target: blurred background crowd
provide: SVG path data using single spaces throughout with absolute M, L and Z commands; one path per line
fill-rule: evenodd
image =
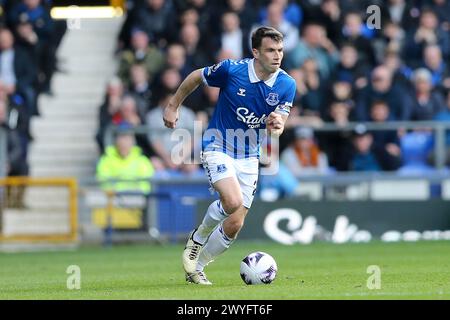
M 128 0 L 126 4 L 126 17 L 118 36 L 115 54 L 118 63 L 117 74 L 107 84 L 103 103 L 99 107 L 97 140 L 100 158 L 97 174 L 103 177 L 112 176 L 122 165 L 127 168 L 127 177 L 140 176 L 139 170 L 121 160 L 130 156 L 140 161 L 145 172 L 171 176 L 204 175 L 198 165 L 175 164 L 170 154 L 175 143 L 169 138 L 172 131 L 163 127 L 162 110 L 181 82 L 191 71 L 227 59 L 251 58 L 250 33 L 259 26 L 270 25 L 283 33 L 285 54 L 282 67 L 297 81 L 297 94 L 285 131 L 280 140 L 281 175 L 295 187 L 293 176 L 309 174 L 330 174 L 348 171 L 382 171 L 427 173 L 433 170 L 433 132 L 426 128 L 369 131 L 363 124 L 351 131 L 325 132 L 309 130 L 330 122 L 343 127 L 350 122 L 433 121 L 450 121 L 450 2 L 446 0 L 296 0 Z M 59 69 L 55 53 L 65 31 L 65 21 L 52 20 L 49 13 L 51 0 L 0 0 L 0 124 L 15 134 L 9 135 L 10 175 L 27 175 L 26 159 L 30 118 L 39 115 L 38 94 L 51 94 L 51 75 Z M 218 89 L 202 86 L 183 102 L 178 127 L 193 129 L 194 120 L 202 121 L 205 128 L 218 97 Z M 381 24 L 379 29 L 370 29 L 366 22 L 369 16 L 367 9 L 371 4 L 381 7 Z M 111 125 L 123 128 L 113 146 L 104 146 L 106 132 Z M 144 133 L 133 133 L 132 128 L 146 124 L 151 129 Z M 450 134 L 446 143 L 450 147 Z
M 51 0 L 0 0 L 0 125 L 7 133 L 7 145 L 8 151 L 7 174 L 11 176 L 27 176 L 29 171 L 27 158 L 29 145 L 32 140 L 30 132 L 30 121 L 32 117 L 39 116 L 38 98 L 40 94 L 52 95 L 51 84 L 51 79 L 54 72 L 59 71 L 56 55 L 57 50 L 66 31 L 66 22 L 53 20 L 50 15 L 50 10 L 53 4 Z

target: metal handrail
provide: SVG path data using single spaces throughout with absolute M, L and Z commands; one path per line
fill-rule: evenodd
M 445 168 L 446 156 L 446 137 L 445 139 L 446 130 L 450 130 L 450 122 L 428 121 L 390 121 L 385 123 L 373 122 L 350 122 L 344 126 L 340 126 L 333 123 L 324 123 L 319 125 L 311 126 L 314 131 L 321 132 L 335 132 L 350 131 L 354 130 L 357 125 L 364 124 L 368 130 L 388 130 L 411 129 L 422 129 L 426 128 L 434 131 L 434 138 L 435 168 L 440 169 Z M 113 136 L 117 129 L 115 126 L 109 126 L 106 132 L 104 141 L 106 145 L 111 145 L 113 142 Z M 151 132 L 160 131 L 166 129 L 151 129 L 145 125 L 133 127 L 132 130 L 137 133 L 148 134 Z

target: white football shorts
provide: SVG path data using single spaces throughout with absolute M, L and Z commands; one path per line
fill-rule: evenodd
M 208 177 L 210 184 L 210 189 L 213 194 L 214 190 L 214 183 L 222 179 L 229 177 L 236 177 L 240 185 L 243 198 L 243 205 L 248 209 L 250 208 L 256 191 L 258 177 L 259 159 L 255 157 L 236 159 L 231 157 L 225 153 L 217 151 L 207 151 L 201 153 L 201 160 Z

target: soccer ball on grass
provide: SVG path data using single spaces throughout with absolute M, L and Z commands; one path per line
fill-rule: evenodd
M 248 285 L 265 284 L 269 284 L 273 282 L 277 274 L 278 269 L 275 261 L 272 256 L 264 252 L 253 252 L 246 256 L 242 261 L 240 267 L 240 274 L 243 281 Z

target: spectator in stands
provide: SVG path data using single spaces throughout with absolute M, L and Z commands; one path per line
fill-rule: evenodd
M 249 34 L 251 29 L 253 25 L 257 20 L 257 13 L 250 1 L 244 0 L 226 0 L 226 10 L 236 13 L 239 17 L 240 22 L 240 26 L 244 34 Z M 245 48 L 249 51 L 250 52 L 249 48 Z M 248 54 L 243 54 L 246 56 Z
M 222 32 L 220 36 L 221 49 L 230 51 L 233 55 L 233 58 L 237 60 L 244 58 L 244 45 L 246 44 L 242 30 L 240 28 L 240 23 L 239 18 L 237 14 L 233 12 L 225 12 L 222 17 Z
M 28 166 L 26 162 L 23 158 L 23 152 L 20 136 L 17 130 L 11 127 L 10 124 L 11 117 L 8 113 L 8 109 L 6 103 L 0 99 L 0 128 L 6 132 L 7 148 L 7 155 L 6 172 L 7 176 L 28 176 Z M 11 186 L 7 188 L 7 202 L 9 207 L 14 208 L 24 208 L 23 196 L 25 190 L 23 186 L 13 187 Z
M 193 70 L 210 64 L 211 59 L 207 52 L 200 46 L 200 34 L 199 30 L 197 26 L 193 24 L 185 24 L 180 31 L 180 40 L 186 51 L 186 63 L 191 70 Z
M 432 80 L 432 85 L 441 91 L 441 93 L 445 93 L 446 90 L 450 89 L 450 66 L 443 60 L 441 48 L 437 45 L 429 45 L 424 48 L 423 59 L 424 62 L 423 67 L 427 68 L 431 72 Z
M 148 35 L 143 31 L 135 28 L 132 33 L 131 42 L 131 50 L 126 50 L 121 54 L 118 73 L 119 76 L 126 86 L 128 86 L 130 82 L 129 76 L 131 65 L 138 63 L 145 65 L 149 75 L 152 76 L 159 72 L 164 65 L 164 57 L 161 51 L 155 46 L 149 43 Z
M 287 0 L 272 0 L 272 3 L 276 3 L 280 5 L 283 9 L 283 15 L 285 20 L 292 24 L 296 28 L 300 29 L 302 24 L 303 18 L 303 12 L 301 6 L 293 1 Z M 268 9 L 264 8 L 260 10 L 260 21 L 264 21 L 267 17 L 268 13 Z
M 414 91 L 405 101 L 405 108 L 408 114 L 407 119 L 420 121 L 421 120 L 432 120 L 434 116 L 445 108 L 445 101 L 440 92 L 433 90 L 432 79 L 431 73 L 425 68 L 415 70 L 413 75 Z
M 262 25 L 270 26 L 276 29 L 282 33 L 284 37 L 283 41 L 284 47 L 284 51 L 285 55 L 289 55 L 290 52 L 297 46 L 299 39 L 299 33 L 298 26 L 293 25 L 284 15 L 285 1 L 283 0 L 275 0 L 270 3 L 267 8 L 267 15 L 266 19 L 262 21 Z M 259 25 L 252 28 L 255 29 L 260 26 Z
M 154 85 L 154 92 L 153 105 L 158 105 L 161 99 L 161 95 L 165 94 L 165 92 L 174 92 L 180 84 L 182 80 L 181 76 L 178 70 L 174 68 L 168 68 L 163 70 L 159 77 Z M 196 98 L 199 94 L 201 97 L 201 93 L 195 92 L 198 95 L 194 95 Z M 189 99 L 187 99 L 189 103 Z M 194 102 L 195 103 L 196 99 Z
M 392 75 L 392 82 L 398 86 L 400 90 L 405 92 L 410 89 L 411 85 L 411 80 L 410 82 L 412 76 L 413 70 L 402 61 L 400 56 L 398 52 L 393 50 L 388 50 L 384 53 L 383 64 L 388 68 Z
M 441 48 L 444 58 L 448 58 L 450 53 L 450 40 L 448 36 L 448 32 L 443 31 L 439 24 L 438 19 L 434 11 L 428 8 L 424 8 L 421 10 L 420 21 L 418 27 L 409 32 L 406 36 L 404 49 L 403 52 L 403 57 L 408 64 L 414 67 L 419 65 L 422 58 L 423 49 L 428 45 L 437 45 Z
M 56 43 L 54 37 L 54 24 L 49 11 L 42 5 L 40 0 L 24 0 L 12 7 L 9 17 L 10 26 L 15 29 L 18 24 L 24 22 L 28 22 L 32 24 L 33 30 L 36 34 L 38 38 L 37 50 L 38 52 L 40 79 L 40 92 L 51 93 L 51 78 L 55 70 L 56 62 Z
M 360 63 L 358 56 L 358 52 L 355 46 L 349 43 L 344 43 L 340 49 L 340 61 L 337 67 L 335 72 L 334 79 L 348 79 L 349 82 L 353 84 L 356 89 L 361 89 L 365 87 L 368 83 L 367 76 L 369 73 L 369 69 L 366 64 Z
M 374 100 L 381 100 L 386 101 L 389 107 L 392 120 L 408 120 L 408 115 L 407 110 L 404 106 L 404 100 L 403 98 L 404 92 L 401 91 L 400 87 L 392 82 L 392 73 L 388 67 L 381 65 L 373 69 L 370 80 L 370 84 L 361 92 L 357 99 L 356 114 L 358 121 L 368 121 L 369 117 L 369 110 Z
M 98 132 L 97 130 L 96 138 L 100 153 L 104 153 L 104 142 L 105 134 L 107 127 L 111 124 L 113 116 L 119 111 L 121 105 L 122 99 L 124 92 L 124 87 L 122 81 L 117 77 L 113 77 L 109 82 L 107 86 L 106 93 L 104 100 L 102 104 L 99 109 L 99 118 L 98 116 L 99 123 Z
M 33 26 L 28 22 L 22 22 L 17 25 L 15 35 L 14 46 L 15 50 L 18 54 L 17 61 L 15 61 L 15 70 L 18 75 L 17 91 L 23 94 L 26 100 L 30 115 L 39 115 L 39 109 L 37 103 L 37 96 L 39 88 L 39 81 L 38 77 L 39 71 L 38 48 L 38 38 L 33 29 Z
M 173 13 L 172 1 L 158 0 L 143 0 L 145 1 L 139 9 L 133 12 L 135 14 L 133 18 L 133 25 L 143 30 L 148 36 L 150 40 L 160 48 L 166 46 L 168 35 L 168 27 L 174 18 Z
M 318 67 L 320 74 L 323 78 L 328 78 L 334 70 L 339 60 L 339 53 L 334 44 L 327 38 L 325 29 L 322 25 L 314 23 L 310 23 L 304 27 L 302 37 L 291 52 L 285 56 L 285 65 L 288 70 L 298 68 L 302 66 L 305 60 L 312 57 L 317 61 Z
M 353 140 L 354 151 L 353 155 L 350 161 L 350 165 L 349 167 L 350 171 L 381 171 L 381 166 L 373 150 L 373 138 L 372 134 L 368 131 L 364 125 L 357 125 L 354 131 L 352 142 Z
M 410 30 L 417 22 L 417 17 L 419 10 L 414 7 L 414 3 L 412 1 L 400 0 L 388 0 L 386 6 L 386 7 L 381 10 L 384 20 L 385 21 L 389 21 L 399 26 L 404 30 Z
M 301 79 L 302 83 L 301 88 L 300 104 L 303 108 L 304 112 L 309 115 L 319 116 L 324 107 L 326 100 L 326 93 L 327 85 L 324 79 L 320 75 L 318 69 L 317 62 L 311 58 L 304 61 L 304 63 L 301 68 Z
M 342 32 L 341 36 L 340 43 L 349 43 L 353 45 L 357 50 L 360 56 L 360 58 L 363 62 L 373 66 L 376 62 L 374 51 L 368 36 L 364 33 L 365 29 L 365 25 L 359 12 L 354 11 L 346 14 L 344 18 L 344 24 L 342 28 Z
M 167 49 L 165 69 L 175 68 L 180 74 L 183 79 L 194 69 L 189 68 L 186 64 L 186 51 L 184 46 L 178 43 L 174 43 L 169 45 Z
M 130 82 L 128 90 L 128 94 L 132 95 L 135 99 L 137 103 L 139 109 L 142 114 L 146 114 L 151 107 L 152 92 L 151 89 L 149 75 L 146 68 L 143 64 L 133 64 L 130 69 Z
M 106 190 L 121 191 L 139 191 L 148 194 L 151 190 L 151 183 L 145 179 L 150 179 L 154 174 L 154 169 L 152 164 L 149 159 L 142 154 L 142 150 L 137 146 L 134 137 L 131 126 L 128 127 L 126 124 L 122 124 L 116 136 L 114 146 L 108 146 L 98 162 L 96 174 L 97 178 L 101 183 L 102 188 Z M 129 181 L 135 179 L 135 180 L 142 179 L 139 181 Z
M 352 148 L 351 139 L 351 132 L 342 130 L 344 131 L 332 132 L 323 132 L 318 135 L 321 149 L 324 150 L 328 157 L 330 166 L 338 171 L 346 171 L 349 169 L 350 157 Z M 335 102 L 331 103 L 326 120 L 335 124 L 340 127 L 343 127 L 347 125 L 349 121 L 350 110 L 350 106 L 344 102 Z
M 281 153 L 281 160 L 287 167 L 294 176 L 298 177 L 302 175 L 317 174 L 324 174 L 328 173 L 328 158 L 319 148 L 314 139 L 314 133 L 312 129 L 308 127 L 298 127 L 295 131 L 295 139 L 289 147 Z
M 390 21 L 386 21 L 383 25 L 380 36 L 372 40 L 373 47 L 375 51 L 376 60 L 381 62 L 383 61 L 383 57 L 387 51 L 401 52 L 404 45 L 405 35 L 405 30 L 403 29 L 397 24 Z
M 161 121 L 165 107 L 170 99 L 173 95 L 170 91 L 166 91 L 160 96 L 160 100 L 158 106 L 147 114 L 146 119 L 146 123 L 149 129 L 148 138 L 157 155 L 163 161 L 165 171 L 170 174 L 176 174 L 181 172 L 186 174 L 198 171 L 199 167 L 197 165 L 189 163 L 195 146 L 193 145 L 194 141 L 192 138 L 180 141 L 171 139 L 173 131 L 165 127 L 163 122 Z M 182 105 L 180 108 L 179 119 L 178 118 L 179 127 L 190 131 L 189 137 L 193 137 L 194 129 L 195 113 L 188 108 Z
M 397 170 L 401 164 L 401 152 L 397 130 L 375 130 L 372 132 L 373 140 L 373 150 L 383 170 L 388 171 Z M 371 104 L 370 115 L 370 120 L 377 123 L 385 123 L 389 121 L 389 108 L 386 102 L 381 100 L 377 101 L 376 100 Z
M 145 122 L 145 115 L 142 110 L 138 110 L 138 107 L 135 99 L 130 95 L 126 94 L 122 99 L 120 107 L 118 112 L 113 116 L 111 124 L 116 126 L 120 125 L 124 122 L 130 125 L 135 128 L 144 124 Z M 150 158 L 155 157 L 155 152 L 152 147 L 148 141 L 147 136 L 144 132 L 135 132 L 135 137 L 136 143 L 141 149 L 144 155 Z
M 437 15 L 439 19 L 440 25 L 443 30 L 447 32 L 450 31 L 450 2 L 446 0 L 432 0 L 431 8 Z

